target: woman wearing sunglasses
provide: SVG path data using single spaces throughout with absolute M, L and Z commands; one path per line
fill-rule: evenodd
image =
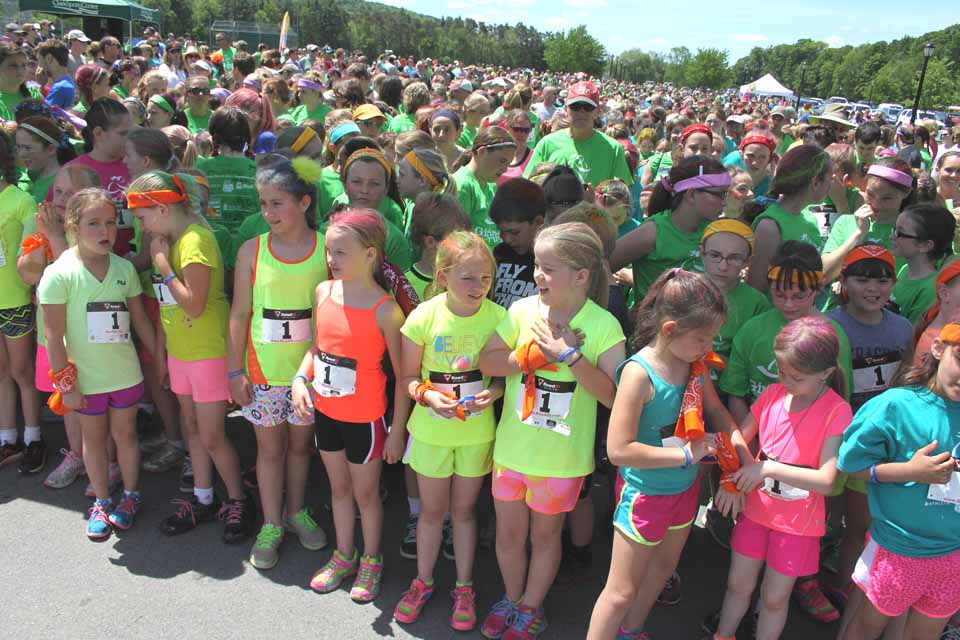
M 193 136 L 208 129 L 211 112 L 209 101 L 210 97 L 209 81 L 204 76 L 193 76 L 187 82 L 187 107 L 184 111 L 187 121 L 187 126 Z
M 5 43 L 0 45 L 0 120 L 15 121 L 14 112 L 16 107 L 21 101 L 32 98 L 37 99 L 43 99 L 43 97 L 35 87 L 26 84 L 27 74 L 27 57 L 24 51 Z
M 505 126 L 512 134 L 517 144 L 515 155 L 508 168 L 497 181 L 498 186 L 509 179 L 522 177 L 525 170 L 533 154 L 532 150 L 527 144 L 534 128 L 528 113 L 520 109 L 510 110 L 506 115 Z

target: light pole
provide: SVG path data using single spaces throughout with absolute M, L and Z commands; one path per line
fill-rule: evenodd
M 797 99 L 796 98 L 795 110 L 799 113 L 801 97 L 802 96 L 805 80 L 805 75 L 807 67 L 806 61 L 803 61 L 801 67 L 801 75 L 800 84 L 798 88 Z
M 923 51 L 924 57 L 923 63 L 917 89 L 910 120 L 910 126 L 914 125 L 917 116 L 922 90 L 924 80 L 928 62 L 933 53 L 934 45 L 932 42 L 928 42 L 924 47 Z

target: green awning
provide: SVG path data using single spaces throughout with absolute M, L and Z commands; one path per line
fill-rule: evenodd
M 159 10 L 149 8 L 128 0 L 19 0 L 20 11 L 30 11 L 61 15 L 73 15 L 93 17 L 115 18 L 130 21 L 137 21 L 159 23 Z

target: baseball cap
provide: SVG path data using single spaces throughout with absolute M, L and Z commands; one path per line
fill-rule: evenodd
M 68 32 L 66 36 L 67 41 L 73 40 L 77 40 L 83 42 L 90 42 L 91 40 L 85 35 L 83 31 L 78 29 L 75 29 Z
M 770 115 L 771 117 L 779 115 L 785 119 L 789 119 L 791 114 L 789 107 L 782 105 L 777 105 L 771 110 Z
M 308 44 L 305 48 L 309 51 L 317 51 L 319 50 L 319 46 L 315 44 Z
M 20 30 L 20 25 L 16 23 L 8 23 L 4 26 L 6 31 L 14 32 L 18 30 Z
M 599 106 L 599 92 L 596 86 L 591 81 L 579 81 L 571 86 L 567 96 L 566 104 L 569 105 L 581 102 L 589 104 L 594 107 Z
M 727 117 L 726 122 L 733 122 L 739 124 L 744 124 L 744 119 L 741 115 L 733 114 Z
M 460 89 L 469 93 L 473 92 L 474 88 L 472 82 L 468 80 L 458 80 L 451 83 L 450 90 L 453 91 Z
M 353 112 L 352 116 L 354 121 L 367 120 L 378 118 L 387 119 L 377 106 L 367 103 L 358 106 Z

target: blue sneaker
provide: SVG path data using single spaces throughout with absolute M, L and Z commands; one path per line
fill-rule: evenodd
M 125 493 L 121 500 L 108 517 L 109 523 L 120 530 L 127 530 L 133 525 L 135 516 L 142 507 L 142 499 L 139 492 Z
M 112 532 L 112 528 L 106 512 L 111 508 L 112 504 L 108 498 L 101 500 L 95 500 L 89 511 L 89 517 L 86 530 L 88 538 L 92 540 L 102 540 L 108 538 Z

